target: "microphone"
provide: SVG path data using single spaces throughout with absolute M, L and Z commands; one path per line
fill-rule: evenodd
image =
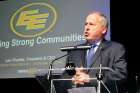
M 66 64 L 65 69 L 67 70 L 65 70 L 68 75 L 72 76 L 76 74 L 76 72 L 75 67 L 76 67 L 74 63 L 69 63 L 71 62 L 67 63 Z
M 67 54 L 64 55 L 59 57 L 54 59 L 55 60 L 52 60 L 49 66 L 49 71 L 48 74 L 47 79 L 50 80 L 51 78 L 52 71 L 50 69 L 52 69 L 53 64 L 55 61 L 60 59 L 66 56 L 70 56 Z
M 61 51 L 65 51 L 78 50 L 85 49 L 89 49 L 93 46 L 89 45 L 80 45 L 76 46 L 69 46 L 60 48 Z

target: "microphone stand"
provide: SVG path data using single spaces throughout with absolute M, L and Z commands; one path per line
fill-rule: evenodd
M 103 76 L 101 72 L 101 66 L 103 65 L 100 64 L 99 74 L 98 72 L 97 77 L 97 82 L 98 84 L 97 89 L 97 93 L 101 93 L 101 81 L 103 78 Z
M 68 54 L 66 54 L 62 56 L 55 59 L 50 62 L 48 74 L 47 79 L 51 81 L 50 92 L 51 93 L 53 93 L 53 83 L 52 76 L 53 78 L 52 74 L 52 70 L 51 70 L 53 66 L 53 63 L 57 60 L 62 58 L 66 56 L 68 56 Z
M 109 93 L 111 92 L 109 90 L 102 80 L 103 78 L 102 69 L 102 65 L 100 63 L 99 69 L 100 67 L 99 72 L 100 73 L 97 73 L 96 77 L 97 75 L 97 82 L 98 84 L 97 89 L 97 93 L 101 93 L 101 83 L 103 85 L 108 92 Z
M 100 60 L 99 71 L 100 72 L 96 74 L 98 86 L 97 87 L 97 93 L 101 93 L 101 83 L 103 85 L 108 92 L 109 93 L 110 93 L 109 89 L 107 87 L 102 80 L 103 80 L 102 67 L 102 53 L 101 53 L 103 49 L 102 44 L 100 47 L 100 56 L 101 54 Z

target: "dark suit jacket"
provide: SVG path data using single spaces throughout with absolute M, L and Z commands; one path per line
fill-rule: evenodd
M 117 84 L 119 85 L 123 84 L 124 80 L 126 79 L 127 73 L 127 68 L 126 70 L 127 64 L 125 58 L 125 51 L 124 47 L 120 44 L 115 42 L 104 40 L 103 40 L 99 46 L 94 56 L 93 62 L 90 68 L 99 67 L 100 62 L 101 63 L 103 67 L 108 67 L 114 70 L 114 72 L 107 70 L 102 70 L 103 74 L 103 81 L 107 87 L 111 92 L 112 93 L 117 93 Z M 82 67 L 80 66 L 86 67 L 86 50 L 76 50 L 74 51 L 70 51 L 68 52 L 69 54 L 68 60 L 76 65 L 76 67 Z M 98 70 L 90 70 L 86 72 L 91 76 L 89 77 L 96 77 L 96 74 L 100 71 Z M 97 87 L 97 80 L 94 80 L 89 83 L 84 85 L 85 86 L 93 86 Z M 63 89 L 65 89 L 70 88 L 72 83 L 71 82 L 63 83 L 62 84 Z M 102 93 L 108 93 L 104 87 L 102 85 Z M 63 73 L 63 77 L 66 78 L 70 78 L 71 76 L 64 74 Z M 118 93 L 123 93 L 122 91 Z M 66 91 L 65 92 L 61 92 L 61 93 L 65 93 Z

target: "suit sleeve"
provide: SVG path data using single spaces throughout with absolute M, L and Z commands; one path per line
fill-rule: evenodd
M 114 72 L 110 71 L 103 71 L 103 81 L 105 84 L 106 86 L 107 84 L 108 88 L 115 89 L 113 88 L 116 82 L 118 82 L 119 86 L 120 85 L 125 81 L 126 81 L 127 75 L 127 63 L 125 59 L 125 50 L 123 46 L 119 44 L 115 44 L 117 43 L 114 44 L 106 49 L 104 52 L 102 57 L 103 57 L 102 61 L 104 62 L 102 63 L 106 63 L 102 66 L 108 67 L 114 70 L 112 71 Z M 97 86 L 97 81 L 95 80 L 90 82 L 91 84 L 92 85 Z M 93 73 L 89 74 L 92 76 Z
M 112 71 L 105 73 L 106 79 L 113 80 L 119 80 L 126 79 L 127 75 L 127 64 L 125 58 L 125 50 L 123 46 L 121 45 L 117 45 L 110 51 L 113 51 L 109 54 L 111 54 L 110 57 L 110 66 L 108 67 L 111 67 L 114 71 L 115 72 L 110 72 Z
M 117 45 L 119 46 L 115 45 L 117 46 L 113 48 L 115 49 L 110 50 L 113 52 L 111 52 L 110 61 L 110 69 L 111 67 L 114 71 L 113 72 L 109 71 L 108 71 L 104 73 L 104 77 L 103 81 L 107 86 L 110 90 L 114 91 L 114 93 L 116 93 L 116 89 L 117 91 L 118 89 L 119 93 L 124 93 L 122 92 L 126 90 L 125 86 L 127 77 L 127 63 L 125 57 L 125 50 L 123 46 L 121 45 Z M 121 87 L 121 91 L 120 89 Z

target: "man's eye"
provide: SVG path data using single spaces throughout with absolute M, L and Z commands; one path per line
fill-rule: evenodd
M 91 23 L 88 25 L 94 25 L 96 24 Z
M 85 23 L 85 25 L 96 25 L 93 23 Z
M 88 23 L 85 23 L 86 26 Z

